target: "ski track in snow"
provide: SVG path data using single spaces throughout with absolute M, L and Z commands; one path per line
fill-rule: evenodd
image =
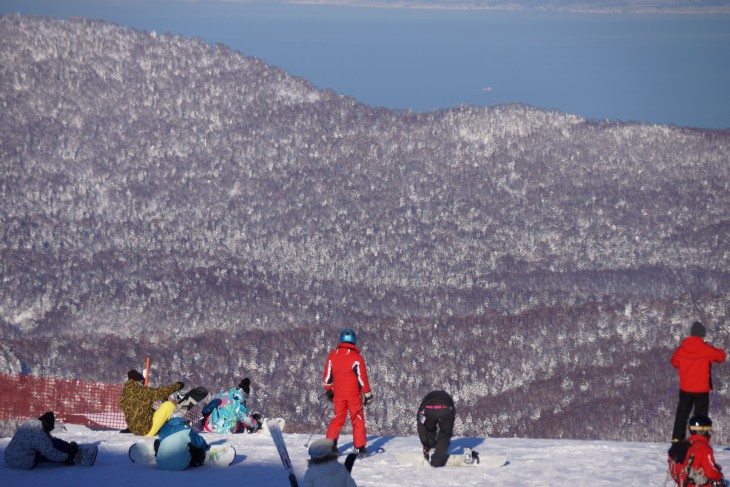
M 669 444 L 623 442 L 502 438 L 475 439 L 454 437 L 451 452 L 460 452 L 463 447 L 470 447 L 485 455 L 503 454 L 508 456 L 509 464 L 497 469 L 455 467 L 435 469 L 427 466 L 417 467 L 397 464 L 394 453 L 401 451 L 421 451 L 418 437 L 371 437 L 367 439 L 369 448 L 384 447 L 386 453 L 356 461 L 353 476 L 359 487 L 446 486 L 460 487 L 475 486 L 530 486 L 551 487 L 560 485 L 593 486 L 637 485 L 662 486 L 666 477 L 666 452 Z M 95 466 L 90 468 L 42 464 L 30 471 L 18 471 L 7 468 L 3 462 L 0 472 L 0 480 L 3 485 L 31 485 L 41 487 L 104 485 L 110 487 L 123 486 L 166 485 L 170 482 L 177 487 L 226 484 L 265 486 L 288 486 L 288 480 L 271 437 L 266 433 L 251 435 L 227 435 L 203 433 L 209 444 L 232 444 L 239 454 L 231 467 L 202 467 L 179 472 L 162 471 L 153 466 L 133 465 L 127 457 L 129 446 L 136 441 L 151 440 L 113 431 L 95 432 L 81 426 L 67 425 L 67 432 L 54 431 L 54 436 L 70 441 L 99 444 L 99 452 Z M 285 434 L 284 439 L 299 482 L 307 469 L 308 452 L 305 446 L 310 434 Z M 716 446 L 716 460 L 721 464 L 730 464 L 730 452 Z M 340 452 L 352 447 L 350 434 L 342 434 Z M 0 442 L 0 449 L 3 453 L 10 439 L 4 437 Z M 312 442 L 324 435 L 313 435 Z

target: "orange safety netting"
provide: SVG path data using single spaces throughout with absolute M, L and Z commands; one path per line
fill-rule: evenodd
M 123 411 L 119 408 L 119 401 L 124 384 L 112 384 L 79 380 L 19 375 L 0 374 L 0 421 L 20 421 L 38 417 L 47 411 L 54 411 L 57 422 L 84 425 L 92 429 L 123 429 L 127 427 Z M 202 416 L 199 410 L 202 404 L 184 414 L 185 418 L 193 427 L 197 426 Z M 161 401 L 157 401 L 152 407 L 158 407 Z
M 93 429 L 123 429 L 127 426 L 124 415 L 118 404 L 122 389 L 122 384 L 110 384 L 77 380 L 21 375 L 12 375 L 0 374 L 0 421 L 20 421 L 30 418 L 38 417 L 47 411 L 54 411 L 57 422 L 85 425 Z

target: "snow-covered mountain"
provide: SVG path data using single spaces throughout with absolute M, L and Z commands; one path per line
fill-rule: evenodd
M 0 296 L 0 367 L 3 372 L 58 375 L 116 382 L 151 353 L 155 382 L 179 380 L 221 389 L 250 375 L 269 411 L 290 419 L 291 431 L 310 431 L 320 413 L 322 363 L 344 325 L 357 329 L 377 398 L 370 413 L 373 434 L 407 434 L 412 420 L 409 406 L 433 388 L 447 388 L 460 403 L 458 423 L 463 435 L 665 440 L 672 421 L 677 380 L 667 358 L 696 318 L 708 325 L 710 342 L 726 343 L 730 278 L 727 236 L 730 229 L 730 133 L 687 128 L 593 121 L 527 106 L 468 107 L 418 114 L 374 108 L 309 83 L 224 46 L 84 19 L 61 20 L 11 15 L 0 17 L 0 242 L 2 285 Z M 713 405 L 723 412 L 728 406 L 724 372 L 719 372 Z

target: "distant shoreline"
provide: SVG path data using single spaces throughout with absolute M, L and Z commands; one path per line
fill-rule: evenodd
M 595 4 L 588 3 L 564 6 L 553 3 L 547 2 L 541 6 L 529 4 L 523 0 L 499 2 L 482 1 L 442 2 L 425 3 L 407 0 L 394 2 L 371 0 L 360 1 L 356 0 L 277 0 L 280 4 L 335 6 L 359 8 L 421 9 L 430 10 L 489 11 L 562 13 L 589 14 L 622 14 L 635 15 L 662 14 L 685 15 L 720 14 L 730 14 L 730 1 L 725 5 L 700 5 L 678 4 L 668 6 L 659 2 L 627 2 L 623 5 L 602 6 L 599 1 Z M 264 3 L 260 0 L 227 0 L 228 3 Z

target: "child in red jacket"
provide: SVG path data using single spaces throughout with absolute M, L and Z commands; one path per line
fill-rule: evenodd
M 679 370 L 679 401 L 676 412 L 672 441 L 676 442 L 685 438 L 687 421 L 694 406 L 694 415 L 707 416 L 709 407 L 709 392 L 712 388 L 710 373 L 711 366 L 713 362 L 722 363 L 726 358 L 726 353 L 722 350 L 705 343 L 704 338 L 706 332 L 705 327 L 697 321 L 692 324 L 690 336 L 684 339 L 682 343 L 673 354 L 671 360 L 672 365 Z
M 690 439 L 691 445 L 687 453 L 685 463 L 686 467 L 686 478 L 685 485 L 708 486 L 724 486 L 723 475 L 721 471 L 721 466 L 715 463 L 713 450 L 709 443 L 712 430 L 712 422 L 709 417 L 702 415 L 696 415 L 689 420 Z
M 356 333 L 349 328 L 341 332 L 339 345 L 328 355 L 323 377 L 325 390 L 328 398 L 334 405 L 334 415 L 328 427 L 326 437 L 334 442 L 335 449 L 338 437 L 349 413 L 353 431 L 353 443 L 359 457 L 367 455 L 366 444 L 366 431 L 363 404 L 367 405 L 373 397 L 368 380 L 365 362 L 356 345 Z

